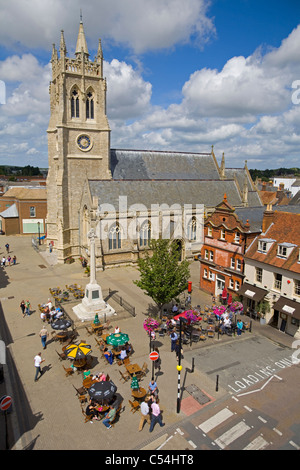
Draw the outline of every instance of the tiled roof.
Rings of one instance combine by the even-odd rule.
[[[41,187],[32,188],[24,187],[16,187],[18,186],[10,188],[3,194],[2,198],[14,198],[18,199],[35,200],[46,200],[47,198],[47,192],[46,187],[41,188]]]
[[[300,214],[288,212],[274,211],[273,219],[271,224],[264,234],[259,235],[246,251],[246,257],[276,267],[300,273],[299,251],[300,245]],[[277,256],[278,244],[290,243],[296,246],[291,249],[291,253],[286,258]],[[267,253],[258,252],[258,240],[266,238],[276,240],[276,241],[272,243]]]

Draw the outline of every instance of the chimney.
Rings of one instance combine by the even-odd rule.
[[[265,233],[270,226],[273,221],[274,212],[272,209],[272,204],[267,204],[267,207],[265,211],[264,210],[262,225],[262,232]]]

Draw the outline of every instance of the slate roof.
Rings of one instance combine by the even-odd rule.
[[[266,206],[260,206],[258,207],[244,207],[236,208],[236,213],[239,219],[245,224],[248,218],[250,226],[250,231],[255,231],[257,232],[262,229],[263,214],[266,209]],[[299,207],[295,206],[285,205],[287,206],[277,206],[277,204],[275,209],[273,206],[273,210],[277,212],[277,211],[282,212],[282,211],[289,212],[296,214],[300,213],[299,212]]]
[[[18,218],[19,216],[16,204],[12,204],[11,206],[6,209],[2,212],[0,214],[1,217],[6,218]]]
[[[89,184],[91,195],[98,197],[99,205],[107,203],[112,205],[117,210],[119,206],[119,196],[127,196],[127,207],[137,203],[142,204],[150,209],[152,204],[167,204],[170,206],[174,204],[180,204],[182,207],[185,203],[194,205],[198,204],[203,204],[209,208],[215,207],[223,197],[225,193],[233,206],[241,206],[241,200],[237,185],[232,181],[226,181],[216,180],[212,181],[202,180],[190,180],[170,181],[166,180],[154,181],[149,180],[121,181],[109,181],[89,180]]]
[[[131,179],[138,180],[162,180],[183,179],[187,180],[196,179],[219,179],[219,173],[214,161],[210,153],[196,153],[174,152],[151,151],[141,150],[123,150],[111,149],[110,154],[112,176],[114,180],[119,179],[125,180]]]

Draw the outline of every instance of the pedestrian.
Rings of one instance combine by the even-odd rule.
[[[161,369],[161,359],[159,351],[159,349],[157,347],[153,350],[159,354],[159,355],[158,359],[154,361],[154,368],[159,370],[158,371],[162,370]]]
[[[6,260],[5,256],[3,256],[1,261],[1,265],[4,266],[5,266],[6,262]]]
[[[7,259],[8,265],[11,266],[11,261],[12,259],[10,255],[9,255]]]
[[[148,393],[152,396],[156,397],[157,399],[158,395],[158,389],[157,384],[154,379],[150,379],[152,380],[149,383],[148,389]]]
[[[159,406],[158,401],[154,396],[152,399],[151,412],[152,410],[151,421],[149,432],[152,432],[154,427],[157,422],[161,425],[159,426],[162,427],[165,425],[162,421],[161,411]]]
[[[244,326],[242,321],[239,319],[237,322],[236,327],[237,325],[237,335],[239,336],[241,335],[243,330],[243,326]]]
[[[45,329],[44,325],[40,331],[39,336],[40,336],[43,348],[44,349],[46,349],[47,337],[48,339],[49,334],[46,328]]]
[[[5,246],[7,253],[9,253],[9,245],[8,242]]]
[[[25,309],[26,307],[25,302],[23,299],[20,304],[20,307],[23,315],[23,319],[25,316]]]
[[[173,352],[175,350],[176,342],[178,338],[178,336],[176,332],[172,332],[170,336],[171,340],[171,352]]]
[[[148,403],[149,401],[149,397],[146,397],[144,401],[141,403],[140,407],[141,417],[139,425],[139,431],[142,431],[144,425],[145,419],[149,425],[151,424],[150,413],[150,411]]]
[[[179,340],[176,341],[175,349],[176,357],[177,357],[177,361],[179,361],[179,356],[181,353],[181,360],[183,357],[183,350],[184,349],[180,348]]]
[[[38,376],[40,373],[40,378],[43,374],[43,372],[40,367],[41,363],[45,361],[41,356],[41,352],[34,357],[34,363],[36,370],[35,378],[34,380],[35,382],[38,380]]]
[[[25,303],[25,314],[28,316],[30,316],[30,303],[28,299]]]
[[[16,255],[14,255],[13,258],[13,265],[16,265]]]

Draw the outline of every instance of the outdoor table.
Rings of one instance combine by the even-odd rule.
[[[101,413],[104,413],[109,410],[110,407],[107,405],[101,405],[97,406],[96,404],[96,410]]]
[[[92,379],[92,377],[87,377],[87,378],[83,380],[83,387],[86,389],[90,388],[96,381],[97,383],[97,381]]]
[[[107,334],[102,334],[101,337],[103,340],[104,341],[106,342],[107,337],[111,335]]]
[[[126,369],[130,375],[136,374],[142,372],[142,370],[138,364],[128,364],[127,366],[126,364]]]
[[[139,388],[138,390],[132,390],[132,396],[137,399],[142,399],[147,395],[147,391],[143,388]]]
[[[87,361],[84,357],[84,359],[74,360],[73,363],[74,367],[78,368],[76,369],[86,366]]]
[[[91,326],[91,327],[93,331],[93,332],[98,333],[100,329],[101,330],[103,329],[103,325],[101,324],[96,324],[92,323]]]

